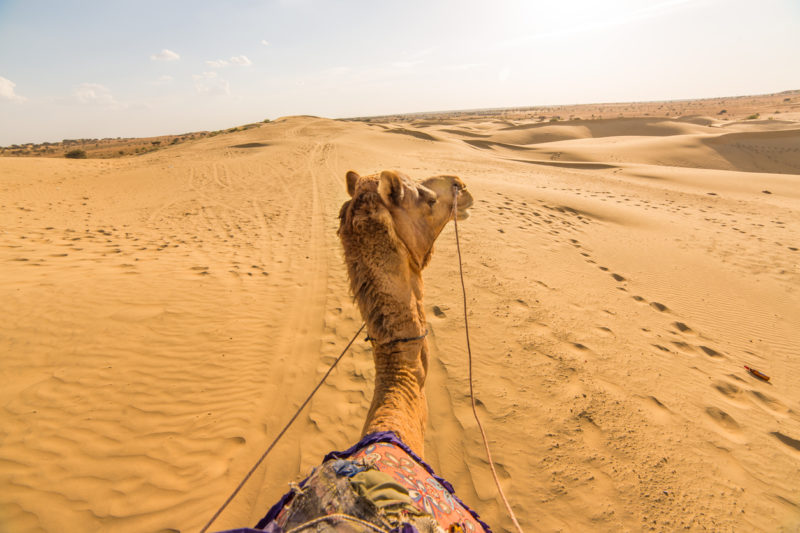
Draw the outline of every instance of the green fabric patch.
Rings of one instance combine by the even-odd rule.
[[[396,507],[407,508],[409,505],[414,511],[413,502],[406,488],[399,484],[389,475],[374,469],[370,469],[359,473],[350,478],[351,483],[359,495],[371,501],[374,505],[380,509],[388,507]]]

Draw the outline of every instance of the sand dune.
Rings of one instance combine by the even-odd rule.
[[[477,201],[462,233],[478,397],[501,477],[521,523],[529,531],[796,531],[800,521],[800,362],[797,347],[800,343],[800,124],[717,123],[714,119],[622,119],[552,123],[489,118],[373,124],[294,116],[248,130],[190,142],[136,158],[83,160],[0,158],[0,295],[5,313],[0,328],[0,531],[197,531],[223,501],[362,322],[349,296],[336,231],[347,169],[368,173],[391,167],[417,177],[449,172],[464,178]],[[446,228],[426,275],[432,357],[428,388],[427,459],[498,532],[512,527],[495,492],[469,407],[453,227]],[[332,449],[345,449],[357,439],[369,403],[374,369],[367,344],[360,341],[216,527],[251,526],[287,488]],[[773,377],[768,384],[747,373],[746,364]]]

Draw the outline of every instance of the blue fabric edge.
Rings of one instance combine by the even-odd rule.
[[[461,506],[469,512],[472,516],[484,529],[486,533],[492,533],[491,528],[479,517],[478,513],[465,504],[455,493],[453,486],[445,479],[437,475],[431,467],[403,442],[399,438],[393,431],[382,431],[369,434],[362,437],[359,442],[344,451],[336,451],[328,453],[323,459],[322,463],[332,459],[346,459],[361,449],[376,443],[391,443],[399,447],[409,455],[419,464],[437,481],[442,485]],[[262,529],[275,519],[281,510],[292,498],[294,492],[290,491],[284,494],[281,498],[256,525],[256,529]],[[299,483],[299,487],[304,487],[311,474]]]

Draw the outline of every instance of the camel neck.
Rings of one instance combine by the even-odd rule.
[[[423,339],[404,343],[374,345],[375,385],[371,407],[364,426],[364,434],[379,431],[394,431],[405,442],[421,456],[424,451],[424,431],[427,418],[427,407],[424,391],[428,358],[427,340]]]
[[[392,276],[393,282],[390,291],[380,290],[380,281],[374,281],[369,285],[378,290],[364,291],[363,298],[358,299],[362,314],[366,317],[368,337],[378,346],[407,343],[424,336],[426,332],[426,319],[423,300],[423,281],[420,273],[408,265],[405,270]]]
[[[364,428],[364,434],[376,431],[395,431],[399,437],[420,455],[424,453],[424,430],[427,419],[427,407],[424,392],[428,363],[428,353],[423,295],[422,275],[410,268],[404,276],[407,282],[402,291],[393,290],[393,297],[386,300],[377,313],[368,316],[369,336],[375,338],[372,344],[375,367],[375,387],[371,406]]]

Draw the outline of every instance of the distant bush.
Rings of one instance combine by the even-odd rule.
[[[265,123],[269,123],[270,121],[270,119],[265,119],[261,122]]]
[[[751,115],[746,118],[748,120],[754,120],[759,118],[760,114],[758,113]]]
[[[85,151],[81,149],[74,149],[64,154],[64,157],[68,158],[79,159],[86,159],[87,155]]]
[[[158,146],[162,143],[161,142],[160,140],[156,141],[151,141],[151,144],[154,146]]]
[[[719,115],[726,114],[727,112],[727,110],[725,109],[720,110],[717,114]]]

